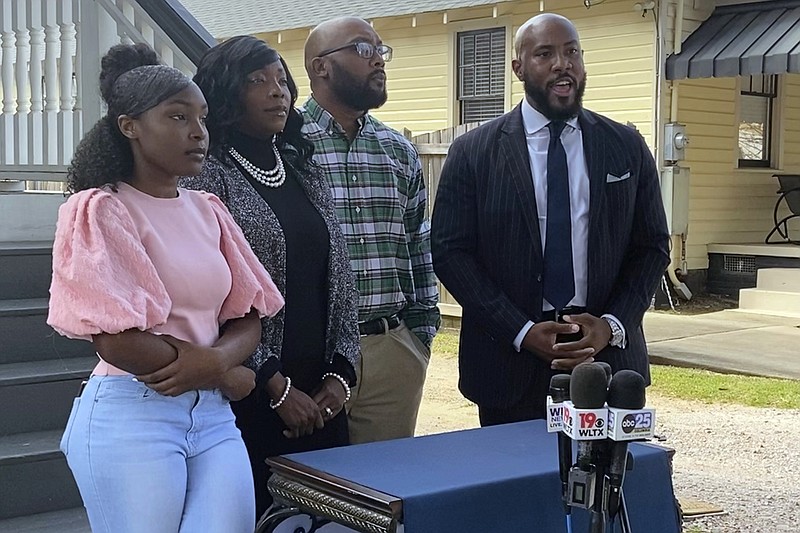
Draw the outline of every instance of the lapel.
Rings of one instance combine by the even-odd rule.
[[[543,253],[538,220],[538,214],[525,132],[522,120],[521,105],[518,104],[506,117],[501,127],[500,150],[505,157],[506,163],[510,171],[510,176],[523,207],[523,214],[537,258],[541,260]]]
[[[599,234],[605,226],[601,222],[601,216],[603,212],[605,188],[605,148],[597,119],[592,113],[582,109],[579,114],[579,120],[581,128],[584,152],[590,184],[589,223],[587,250],[588,271],[587,276],[587,307],[592,307],[593,297],[592,289],[595,285],[597,275],[600,269],[596,268],[603,251],[598,249],[599,244],[606,241],[607,236]]]

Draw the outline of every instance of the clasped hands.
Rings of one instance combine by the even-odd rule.
[[[201,346],[175,338],[169,335],[159,335],[159,338],[174,348],[177,356],[171,363],[149,374],[137,375],[136,379],[162,395],[169,396],[177,396],[191,390],[211,389],[219,388],[224,395],[233,402],[248,396],[255,386],[255,373],[250,369],[240,365],[227,370],[222,356],[218,348]]]
[[[310,396],[294,386],[291,387],[284,401],[275,410],[287,427],[282,434],[287,438],[292,439],[311,434],[316,430],[323,428],[326,422],[335,418],[344,407],[346,392],[342,384],[336,379],[332,377],[326,377]],[[267,392],[273,400],[280,398],[285,390],[286,382],[284,377],[278,372],[267,382]]]
[[[552,321],[541,322],[533,325],[526,334],[522,342],[522,348],[532,352],[550,364],[553,370],[569,371],[579,364],[585,362],[592,362],[595,355],[608,345],[612,334],[611,329],[605,319],[586,313],[563,316],[565,323],[559,323]],[[578,341],[558,343],[557,335],[572,334],[580,331],[584,336]]]

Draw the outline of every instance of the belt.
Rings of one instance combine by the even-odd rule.
[[[568,315],[579,314],[586,312],[586,308],[577,306],[568,306],[560,311],[558,318]],[[558,321],[557,319],[555,310],[543,311],[541,318],[541,321]]]
[[[384,317],[359,323],[359,331],[361,336],[380,334],[384,334],[400,325],[401,319],[397,313],[388,317]]]

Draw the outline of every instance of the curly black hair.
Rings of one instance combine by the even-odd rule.
[[[67,191],[72,193],[108,184],[113,184],[130,178],[133,168],[133,155],[128,139],[123,136],[117,125],[118,114],[114,112],[118,106],[113,93],[114,83],[120,75],[138,66],[160,64],[156,52],[146,45],[117,45],[111,48],[101,60],[100,93],[108,108],[108,113],[100,119],[78,144],[68,169],[67,182]]]
[[[206,124],[209,134],[209,152],[222,162],[233,164],[227,153],[231,134],[245,113],[242,101],[247,75],[276,61],[280,61],[286,73],[291,99],[287,121],[283,131],[276,136],[276,143],[283,157],[302,170],[308,170],[312,165],[311,161],[314,145],[301,133],[303,118],[294,106],[298,97],[298,90],[286,63],[276,50],[263,41],[251,36],[242,35],[231,38],[209,49],[201,59],[193,80],[200,88],[206,98],[209,108]]]
[[[129,139],[123,136],[118,126],[118,119],[122,114],[136,118],[146,111],[190,85],[192,81],[176,69],[162,65],[155,51],[146,44],[121,44],[113,47],[102,57],[99,81],[100,94],[108,109],[107,114],[99,120],[78,144],[67,172],[67,191],[71,193],[131,179],[134,171],[134,158]]]

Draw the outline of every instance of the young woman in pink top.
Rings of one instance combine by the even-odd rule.
[[[80,397],[76,398],[61,444],[76,480],[94,532],[164,532],[251,533],[254,527],[253,483],[247,454],[228,401],[245,397],[254,387],[254,372],[242,365],[260,343],[260,316],[274,316],[284,301],[223,204],[213,195],[177,188],[178,176],[200,173],[207,149],[206,102],[199,88],[180,71],[160,64],[154,51],[145,45],[117,45],[103,58],[99,89],[109,111],[84,138],[77,149],[68,174],[69,200],[60,208],[53,251],[53,275],[48,323],[62,335],[93,341],[100,360]]]

